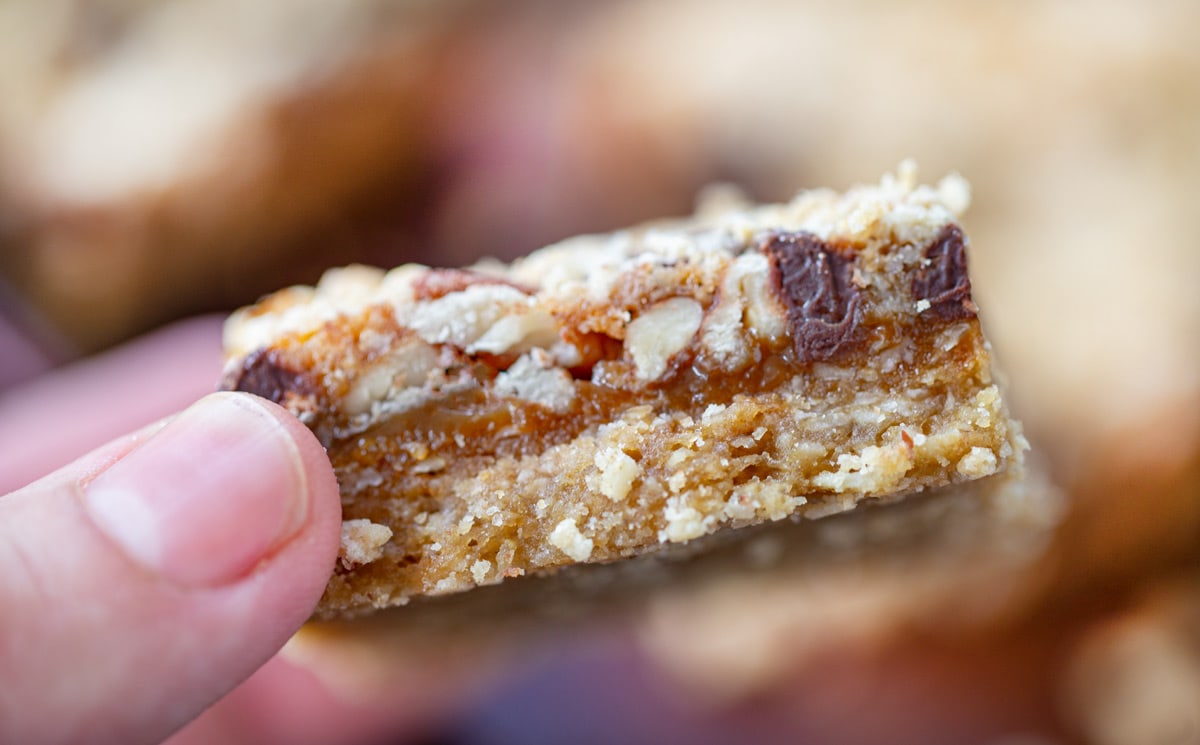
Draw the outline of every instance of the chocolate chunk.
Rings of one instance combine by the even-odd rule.
[[[772,261],[772,276],[775,287],[786,307],[789,326],[797,359],[802,362],[829,360],[852,343],[859,318],[861,293],[851,280],[854,267],[854,258],[809,233],[791,233],[777,232],[767,236],[760,247]]]
[[[222,383],[222,389],[252,393],[277,403],[284,404],[289,396],[305,396],[314,393],[315,389],[308,375],[301,371],[295,370],[283,363],[277,350],[271,349],[259,349],[246,357],[240,369],[228,376]]]
[[[927,301],[931,305],[922,315],[931,314],[944,321],[966,320],[976,317],[977,309],[971,298],[971,286],[966,265],[965,240],[960,228],[954,224],[947,224],[924,252],[926,263],[915,272],[911,285],[912,296],[918,301]]]

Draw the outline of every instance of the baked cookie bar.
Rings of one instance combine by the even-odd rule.
[[[465,270],[408,265],[386,272],[356,266],[329,272],[315,288],[289,288],[233,315],[226,326],[227,388],[255,393],[286,406],[311,428],[327,448],[341,487],[344,520],[342,554],[317,614],[329,616],[406,603],[410,597],[450,593],[572,564],[623,559],[733,528],[798,516],[816,517],[946,484],[990,476],[1019,461],[1024,444],[993,376],[966,268],[966,239],[955,218],[967,202],[967,185],[952,176],[935,188],[916,185],[911,167],[873,187],[807,192],[782,205],[711,204],[692,218],[560,242],[507,266],[484,263]]]

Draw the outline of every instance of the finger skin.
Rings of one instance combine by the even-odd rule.
[[[332,570],[340,534],[340,503],[335,480],[324,451],[309,431],[282,408],[263,402],[301,452],[311,503],[302,525],[288,541],[238,580],[215,587],[182,587],[150,572],[123,552],[90,518],[83,501],[87,482],[140,445],[148,433],[123,438],[0,500],[0,604],[5,608],[0,643],[0,742],[44,743],[65,742],[125,743],[158,742],[193,718],[273,656],[312,611]],[[246,473],[240,478],[263,478],[262,474]]]
[[[381,690],[370,700],[351,699],[332,691],[316,672],[296,665],[281,656],[275,656],[236,690],[183,729],[168,741],[167,745],[323,745],[369,745],[417,741],[443,715],[451,696],[443,692],[433,701],[429,691],[403,687]]]
[[[221,370],[220,337],[223,318],[209,315],[176,323],[118,348],[0,392],[0,494],[23,486],[97,447],[87,462],[78,464],[85,481],[162,426],[176,412],[213,390]],[[455,698],[454,687],[442,681],[436,697],[423,672],[403,672],[412,661],[396,660],[400,684],[380,686],[368,699],[335,689],[307,667],[276,657],[171,739],[171,743],[274,743],[381,742],[411,735],[430,726]],[[59,715],[40,705],[38,715],[49,719]],[[7,681],[7,670],[0,661],[0,680]],[[0,625],[0,637],[10,625],[7,621]],[[135,435],[121,434],[141,428]]]
[[[103,354],[73,364],[11,388],[0,390],[0,494],[15,490],[118,437],[178,411],[215,389],[221,373],[221,319],[213,315],[179,322]]]

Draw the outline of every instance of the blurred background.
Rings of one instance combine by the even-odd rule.
[[[1016,409],[1066,513],[1033,557],[1007,570],[1005,598],[958,618],[963,592],[990,593],[970,574],[911,593],[895,575],[874,584],[891,588],[856,606],[832,588],[788,599],[714,592],[627,630],[608,630],[538,653],[457,705],[443,706],[419,729],[428,742],[935,742],[1140,744],[1200,742],[1200,232],[1200,5],[1192,0],[1035,2],[700,0],[557,1],[291,0],[8,0],[0,5],[0,411],[15,411],[48,376],[68,375],[141,334],[198,314],[225,313],[287,283],[311,283],[328,267],[354,262],[459,265],[483,256],[511,258],[568,235],[686,213],[705,184],[731,182],[758,200],[786,200],[798,189],[874,181],[904,158],[915,157],[927,182],[957,170],[974,186],[966,221],[976,295]],[[745,639],[696,668],[678,644],[721,622],[737,628]],[[757,655],[772,664],[735,665]]]

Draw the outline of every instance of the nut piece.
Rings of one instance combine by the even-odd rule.
[[[710,309],[701,333],[703,346],[723,368],[730,371],[740,370],[751,362],[750,341],[756,338],[773,343],[786,333],[785,318],[786,311],[770,286],[771,265],[767,256],[760,252],[746,252],[731,261],[719,291],[717,303]]]
[[[654,380],[660,378],[666,371],[671,358],[687,346],[700,328],[704,313],[700,304],[691,298],[673,297],[656,304],[633,320],[626,329],[625,347],[635,362],[637,378],[644,380]]]
[[[507,370],[499,373],[494,384],[497,393],[543,405],[555,411],[564,411],[569,408],[575,395],[575,388],[569,375],[564,369],[554,366],[553,361],[545,351],[536,349],[521,357]]]

